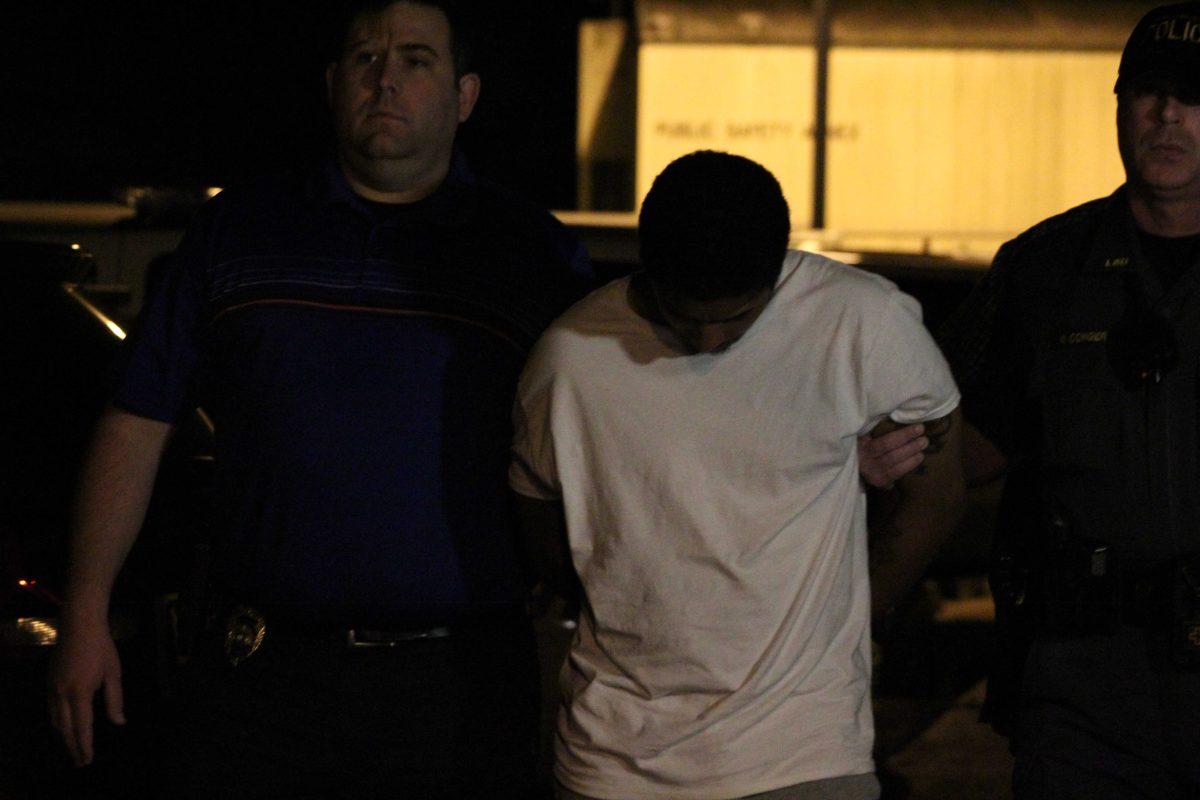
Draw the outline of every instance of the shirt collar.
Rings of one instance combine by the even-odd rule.
[[[1127,189],[1123,185],[1107,198],[1101,212],[1097,233],[1084,263],[1083,272],[1088,273],[1114,273],[1145,272],[1146,268],[1137,239],[1135,223],[1129,205]]]
[[[441,185],[429,196],[412,204],[426,212],[431,223],[440,226],[453,227],[465,223],[473,214],[477,200],[477,180],[464,155],[455,147],[448,173]],[[315,201],[324,206],[348,206],[358,213],[374,218],[370,210],[360,196],[353,190],[335,156],[330,155],[315,170],[308,183],[308,192]]]
[[[1127,276],[1151,303],[1166,302],[1165,309],[1177,308],[1190,293],[1196,281],[1200,279],[1194,270],[1181,276],[1167,292],[1157,274],[1146,258],[1140,242],[1137,225],[1130,207],[1127,186],[1121,186],[1108,198],[1102,210],[1096,235],[1083,268],[1083,274],[1115,274]]]

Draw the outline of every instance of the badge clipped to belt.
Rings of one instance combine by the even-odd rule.
[[[237,606],[232,611],[226,622],[224,641],[224,653],[231,666],[236,666],[259,650],[266,635],[266,625],[264,616],[254,609],[246,606]]]

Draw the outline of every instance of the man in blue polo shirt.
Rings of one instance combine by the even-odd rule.
[[[587,286],[589,274],[581,249],[548,214],[474,178],[454,146],[455,130],[470,115],[480,88],[454,7],[448,2],[407,0],[362,4],[348,15],[342,51],[326,72],[337,145],[336,158],[303,176],[266,180],[223,193],[201,209],[161,287],[148,299],[111,407],[103,414],[83,476],[58,658],[51,679],[50,713],[77,764],[92,761],[92,703],[99,692],[110,721],[123,723],[119,659],[106,623],[110,587],[139,529],[164,448],[179,417],[201,402],[215,420],[218,477],[210,620],[186,679],[182,746],[168,748],[166,781],[172,796],[293,796],[301,793],[429,797],[524,793],[535,763],[537,679],[505,482],[512,394],[526,351],[546,324]]]

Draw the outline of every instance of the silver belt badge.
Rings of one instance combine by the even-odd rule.
[[[254,609],[246,606],[237,606],[232,611],[227,621],[224,642],[224,652],[230,664],[235,667],[258,651],[265,637],[266,627],[264,616]]]

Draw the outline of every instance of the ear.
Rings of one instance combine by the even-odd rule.
[[[467,73],[458,78],[458,86],[459,106],[458,119],[459,123],[463,123],[469,118],[478,99],[481,87],[481,83],[479,75],[475,73]]]

